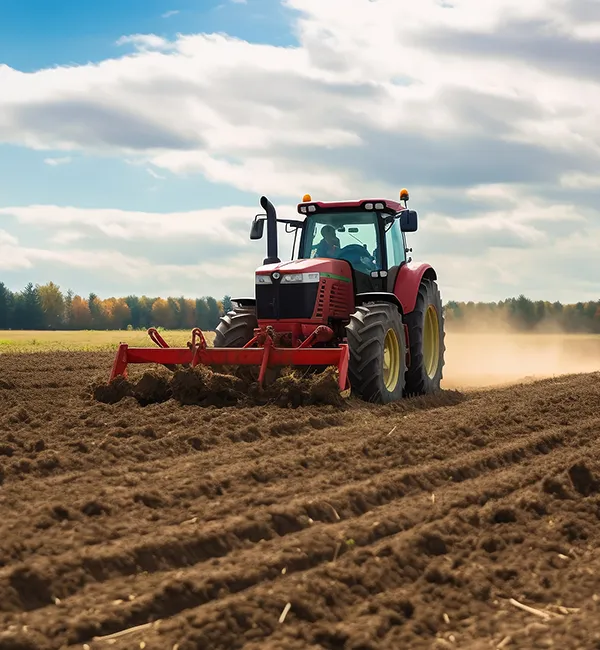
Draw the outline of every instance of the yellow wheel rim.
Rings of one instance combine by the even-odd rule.
[[[383,369],[383,373],[384,385],[389,392],[393,392],[398,384],[400,378],[401,358],[400,345],[396,334],[393,329],[389,329],[386,334],[384,342]]]
[[[423,343],[423,354],[425,370],[429,378],[435,377],[439,364],[440,353],[439,328],[437,311],[433,305],[429,305],[426,311],[424,320]]]

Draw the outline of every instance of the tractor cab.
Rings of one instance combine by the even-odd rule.
[[[302,203],[298,205],[298,212],[307,216],[302,224],[298,259],[328,258],[347,261],[351,267],[357,293],[372,291],[392,291],[399,267],[407,261],[406,255],[408,251],[404,232],[414,232],[417,228],[417,213],[406,208],[409,193],[404,189],[400,195],[404,200],[404,205],[392,201],[370,200],[339,202],[312,202],[310,195],[306,195]]]
[[[267,255],[262,266],[256,269],[255,298],[243,299],[245,305],[253,307],[259,322],[280,330],[289,329],[291,320],[296,321],[291,330],[298,331],[303,327],[327,325],[341,331],[358,305],[376,298],[398,303],[399,299],[393,292],[398,275],[407,262],[405,232],[417,230],[417,213],[407,209],[408,191],[402,190],[400,199],[405,203],[380,199],[370,199],[336,202],[313,201],[311,195],[305,195],[297,209],[305,220],[278,218],[274,207],[265,196],[260,199],[266,215],[257,215],[252,225],[250,236],[253,240],[261,239],[267,224]],[[282,262],[278,255],[278,224],[284,224],[288,233],[295,233],[291,261]]]

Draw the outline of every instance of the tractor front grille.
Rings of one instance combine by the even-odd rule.
[[[309,283],[287,284],[276,283],[261,285],[256,285],[256,299],[257,319],[262,320],[299,319],[308,319],[312,318],[317,298],[319,283]]]

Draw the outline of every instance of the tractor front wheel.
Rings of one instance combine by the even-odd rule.
[[[420,395],[429,394],[439,391],[443,373],[445,345],[444,319],[442,309],[442,301],[436,282],[430,279],[423,279],[420,285],[414,310],[405,317],[409,332],[410,358],[410,365],[406,375],[406,395]]]
[[[222,317],[216,330],[216,334],[213,346],[217,348],[241,348],[254,338],[254,331],[259,325],[254,311],[238,310],[232,310]],[[236,376],[252,381],[258,381],[260,367],[250,366],[242,366],[235,370]],[[265,376],[265,384],[268,385],[274,382],[281,374],[281,368],[267,368]],[[219,369],[227,374],[233,372],[233,368],[226,367]]]
[[[213,346],[219,348],[240,348],[247,344],[254,336],[254,329],[258,326],[257,319],[254,313],[247,311],[239,311],[233,310],[221,317],[220,322],[216,329],[216,334]]]
[[[406,348],[405,335],[402,317],[395,305],[388,303],[371,303],[358,307],[355,313],[350,316],[350,322],[346,328],[349,351],[349,377],[353,391],[364,400],[384,404],[400,400],[403,396],[406,368]]]

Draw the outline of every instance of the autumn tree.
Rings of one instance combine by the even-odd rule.
[[[65,300],[59,286],[50,281],[48,284],[40,286],[38,288],[45,327],[56,329],[63,325],[65,320]]]
[[[196,327],[195,312],[195,301],[190,299],[186,299],[182,297],[180,300],[180,308],[182,317],[181,320],[181,324],[182,328],[189,329]]]
[[[90,329],[92,325],[92,317],[89,306],[89,301],[84,299],[80,295],[75,295],[72,300],[71,310],[72,314],[71,323],[73,329],[80,330]]]
[[[124,299],[122,298],[116,300],[113,307],[111,323],[112,327],[116,329],[125,329],[131,321],[131,311],[128,305]]]
[[[173,311],[169,302],[164,299],[160,298],[155,300],[152,307],[152,321],[155,326],[170,329],[174,328],[177,316]]]

